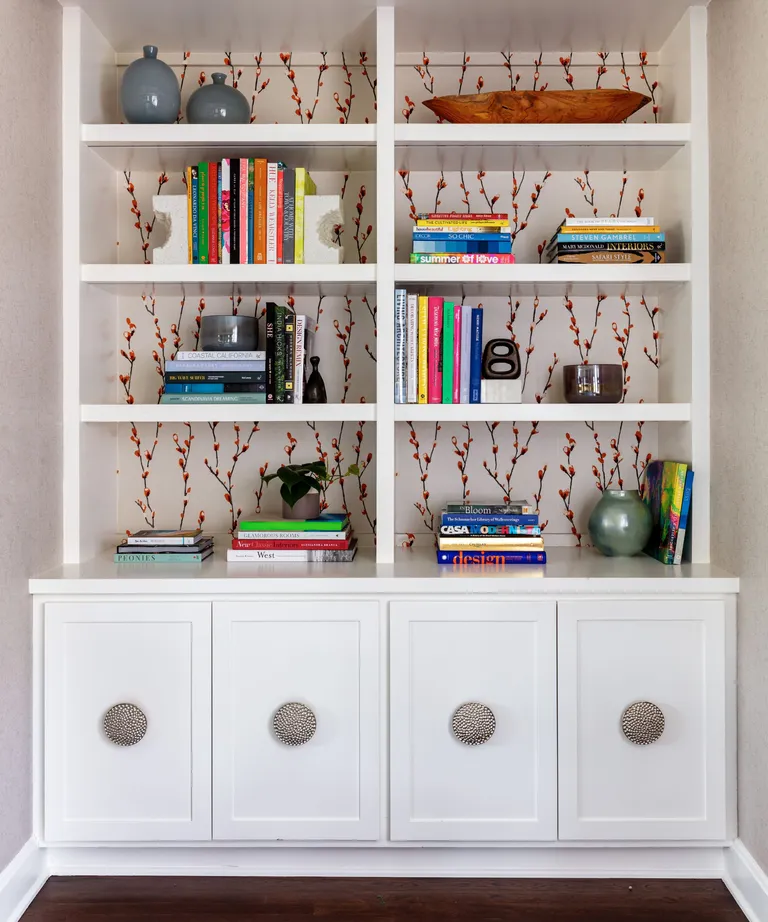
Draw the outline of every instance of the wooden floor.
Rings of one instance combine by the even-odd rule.
[[[721,881],[652,880],[565,880],[262,878],[75,877],[49,879],[25,915],[22,922],[213,922],[305,922],[313,918],[329,922],[395,922],[451,920],[458,922],[631,922],[646,920],[659,922],[744,922],[744,917]]]

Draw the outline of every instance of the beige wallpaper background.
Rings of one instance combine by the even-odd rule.
[[[0,528],[3,543],[0,555],[0,865],[2,869],[31,835],[31,600],[26,591],[30,572],[60,561],[61,500],[60,387],[60,127],[61,9],[56,0],[3,0],[0,34],[0,84],[3,94],[0,109],[0,353],[3,383],[0,394]]]
[[[712,376],[713,560],[741,577],[738,624],[739,692],[738,700],[739,820],[740,838],[763,868],[768,868],[768,563],[768,524],[764,460],[768,446],[768,400],[766,396],[765,371],[768,348],[768,301],[761,248],[767,239],[768,185],[763,158],[768,129],[768,98],[763,77],[764,51],[768,37],[768,4],[763,0],[714,0],[710,7],[709,41],[712,239],[711,259],[713,372]]]

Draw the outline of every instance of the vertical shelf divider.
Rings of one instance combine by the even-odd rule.
[[[393,7],[378,7],[376,12],[377,24],[377,78],[378,82],[376,176],[377,202],[377,275],[376,291],[378,316],[377,331],[377,428],[376,432],[377,514],[377,563],[390,563],[394,561],[395,545],[395,503],[396,469],[394,395],[394,332],[392,319],[395,279],[395,218],[394,195],[395,148],[394,129],[395,95],[395,11]]]

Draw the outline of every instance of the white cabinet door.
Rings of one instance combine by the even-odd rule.
[[[726,837],[725,782],[726,751],[725,716],[725,615],[723,602],[714,601],[572,601],[558,604],[560,839],[644,840],[657,839],[718,839]]]
[[[71,602],[45,604],[45,833],[47,841],[125,841],[202,840],[211,838],[210,777],[210,605],[205,603]]]
[[[474,601],[469,598],[459,601],[398,601],[391,604],[391,704],[390,727],[391,753],[391,837],[395,840],[551,840],[556,838],[556,658],[555,602]],[[478,705],[458,712],[456,731],[469,741],[461,743],[454,732],[454,713],[465,704]],[[486,742],[479,742],[494,725],[495,729]]]
[[[214,603],[214,838],[221,840],[250,839],[377,839],[379,828],[379,604],[373,601],[331,600],[301,601],[282,599]],[[272,722],[282,706],[285,734],[297,733],[296,743],[314,729],[314,735],[305,743],[291,746],[282,741]]]

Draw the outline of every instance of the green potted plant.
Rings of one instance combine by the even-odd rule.
[[[283,503],[283,516],[288,519],[305,519],[316,518],[320,513],[320,494],[324,485],[329,479],[326,466],[321,460],[308,463],[286,465],[281,467],[274,473],[268,475],[263,479],[268,483],[277,478],[281,483],[280,491]]]

